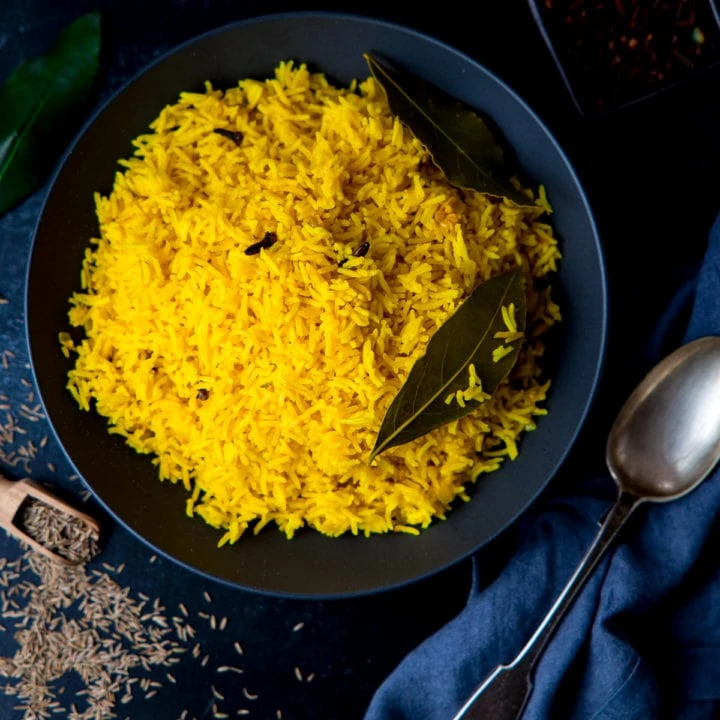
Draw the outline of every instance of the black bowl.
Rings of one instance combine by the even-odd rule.
[[[34,373],[48,418],[71,463],[105,508],[126,527],[159,552],[189,568],[245,589],[297,597],[352,596],[391,588],[425,577],[466,557],[508,526],[545,487],[567,454],[588,411],[602,365],[606,334],[606,283],[601,250],[593,218],[581,186],[562,150],[540,120],[514,92],[474,61],[446,45],[414,31],[380,21],[353,16],[307,13],[262,17],[225,27],[185,44],[153,64],[123,88],[88,123],[58,169],[37,225],[28,273],[26,305],[27,331]],[[519,458],[479,481],[472,501],[454,509],[446,522],[438,522],[415,538],[399,534],[331,539],[308,530],[289,541],[280,532],[267,528],[257,536],[247,535],[232,547],[216,548],[220,534],[199,519],[189,520],[184,513],[185,491],[160,481],[149,457],[137,455],[117,436],[108,434],[105,418],[79,411],[65,386],[71,363],[59,351],[58,332],[67,328],[68,297],[78,289],[81,260],[89,238],[98,232],[92,193],[110,191],[118,160],[131,154],[131,141],[181,90],[201,90],[205,79],[220,87],[235,84],[240,77],[269,75],[281,59],[304,61],[342,83],[368,75],[363,55],[372,50],[403,65],[492,117],[514,149],[527,176],[545,184],[555,211],[552,219],[565,253],[556,285],[562,296],[563,322],[553,341],[552,384],[548,416],[540,419],[538,429],[523,439]]]

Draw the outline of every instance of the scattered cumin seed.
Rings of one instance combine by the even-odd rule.
[[[211,691],[215,698],[222,701],[226,698],[213,686],[215,685],[211,685]]]
[[[248,691],[246,687],[243,687],[242,691],[245,698],[249,700],[255,700],[260,696],[257,694],[252,694]]]
[[[304,627],[304,623],[303,622],[299,622],[292,628],[293,632],[297,632],[303,628]]]
[[[210,658],[210,656],[209,655],[205,655],[201,662],[201,666],[204,667],[206,666]]]
[[[86,563],[98,553],[97,538],[92,528],[80,519],[35,498],[31,497],[23,502],[19,510],[16,524],[32,538],[54,553],[74,563]]]
[[[217,668],[216,672],[220,673],[233,672],[239,674],[243,674],[244,670],[241,669],[234,666],[221,666]]]
[[[310,673],[306,678],[306,682],[312,682],[315,676],[315,673]]]
[[[166,678],[173,684],[177,684],[177,680],[176,679],[170,672],[166,673]]]
[[[61,566],[28,549],[17,561],[0,560],[0,586],[7,588],[12,601],[0,590],[0,600],[9,602],[3,609],[3,619],[13,621],[13,629],[18,645],[13,656],[4,658],[0,666],[10,670],[6,694],[19,696],[25,720],[46,718],[53,714],[80,720],[103,717],[115,717],[114,707],[127,704],[133,699],[132,687],[137,681],[148,698],[152,698],[163,684],[146,678],[131,677],[130,673],[167,665],[178,645],[158,634],[157,628],[147,627],[141,620],[142,604],[107,573],[82,566],[72,567]],[[59,680],[74,670],[83,684],[74,694],[88,706],[81,712],[75,707],[64,707],[54,699],[64,693],[64,685],[53,687]],[[49,639],[42,643],[39,657],[38,641],[40,637]],[[67,601],[70,597],[76,601],[70,605]]]
[[[239,655],[243,655],[244,654],[243,649],[240,643],[236,641],[234,644],[234,648]]]
[[[223,617],[219,624],[219,629],[220,631],[224,631],[227,626],[228,621],[228,617]]]
[[[295,666],[294,671],[295,676],[299,682],[302,682],[303,680],[302,674],[299,668],[300,667]]]
[[[179,603],[178,607],[182,613],[185,617],[188,617],[189,615],[187,608],[183,603]]]

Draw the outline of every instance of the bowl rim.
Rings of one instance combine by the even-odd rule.
[[[225,585],[264,596],[303,600],[329,600],[365,597],[403,588],[432,577],[468,559],[507,530],[532,506],[564,464],[586,422],[597,393],[606,363],[608,336],[609,305],[606,263],[596,220],[582,183],[567,155],[547,125],[525,100],[508,84],[482,63],[446,42],[424,32],[400,23],[369,15],[331,11],[304,10],[261,14],[224,24],[189,38],[171,47],[135,72],[104,100],[96,105],[59,160],[50,179],[33,229],[25,276],[24,325],[30,368],[51,431],[70,466],[104,511],[127,532],[156,554],[194,574]],[[343,591],[303,592],[268,589],[235,581],[196,566],[157,546],[115,512],[86,479],[76,465],[62,440],[49,412],[38,380],[32,348],[29,319],[30,279],[37,237],[50,197],[67,161],[88,130],[105,111],[139,79],[174,55],[184,52],[196,44],[241,27],[281,20],[309,19],[314,18],[368,23],[412,36],[424,43],[436,46],[480,70],[509,95],[512,99],[545,134],[577,190],[581,209],[586,218],[597,251],[598,269],[598,284],[601,299],[599,311],[598,349],[592,369],[588,390],[578,414],[573,431],[544,482],[530,496],[527,501],[515,510],[497,531],[489,534],[478,544],[468,550],[411,577],[373,587]]]

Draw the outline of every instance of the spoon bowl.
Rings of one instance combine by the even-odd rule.
[[[620,489],[645,500],[660,502],[673,500],[693,490],[712,469],[720,456],[720,337],[705,337],[683,346],[671,354],[648,374],[628,398],[614,423],[608,439],[606,458],[608,468]]]

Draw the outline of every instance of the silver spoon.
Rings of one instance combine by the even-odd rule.
[[[705,479],[720,458],[720,337],[706,337],[684,345],[664,359],[643,379],[624,404],[610,432],[606,452],[607,466],[618,487],[618,498],[606,517],[597,536],[572,576],[529,641],[509,664],[498,666],[474,693],[452,720],[513,720],[521,715],[532,690],[534,668],[542,652],[580,590],[632,512],[644,501],[665,502],[677,499],[693,490]]]

